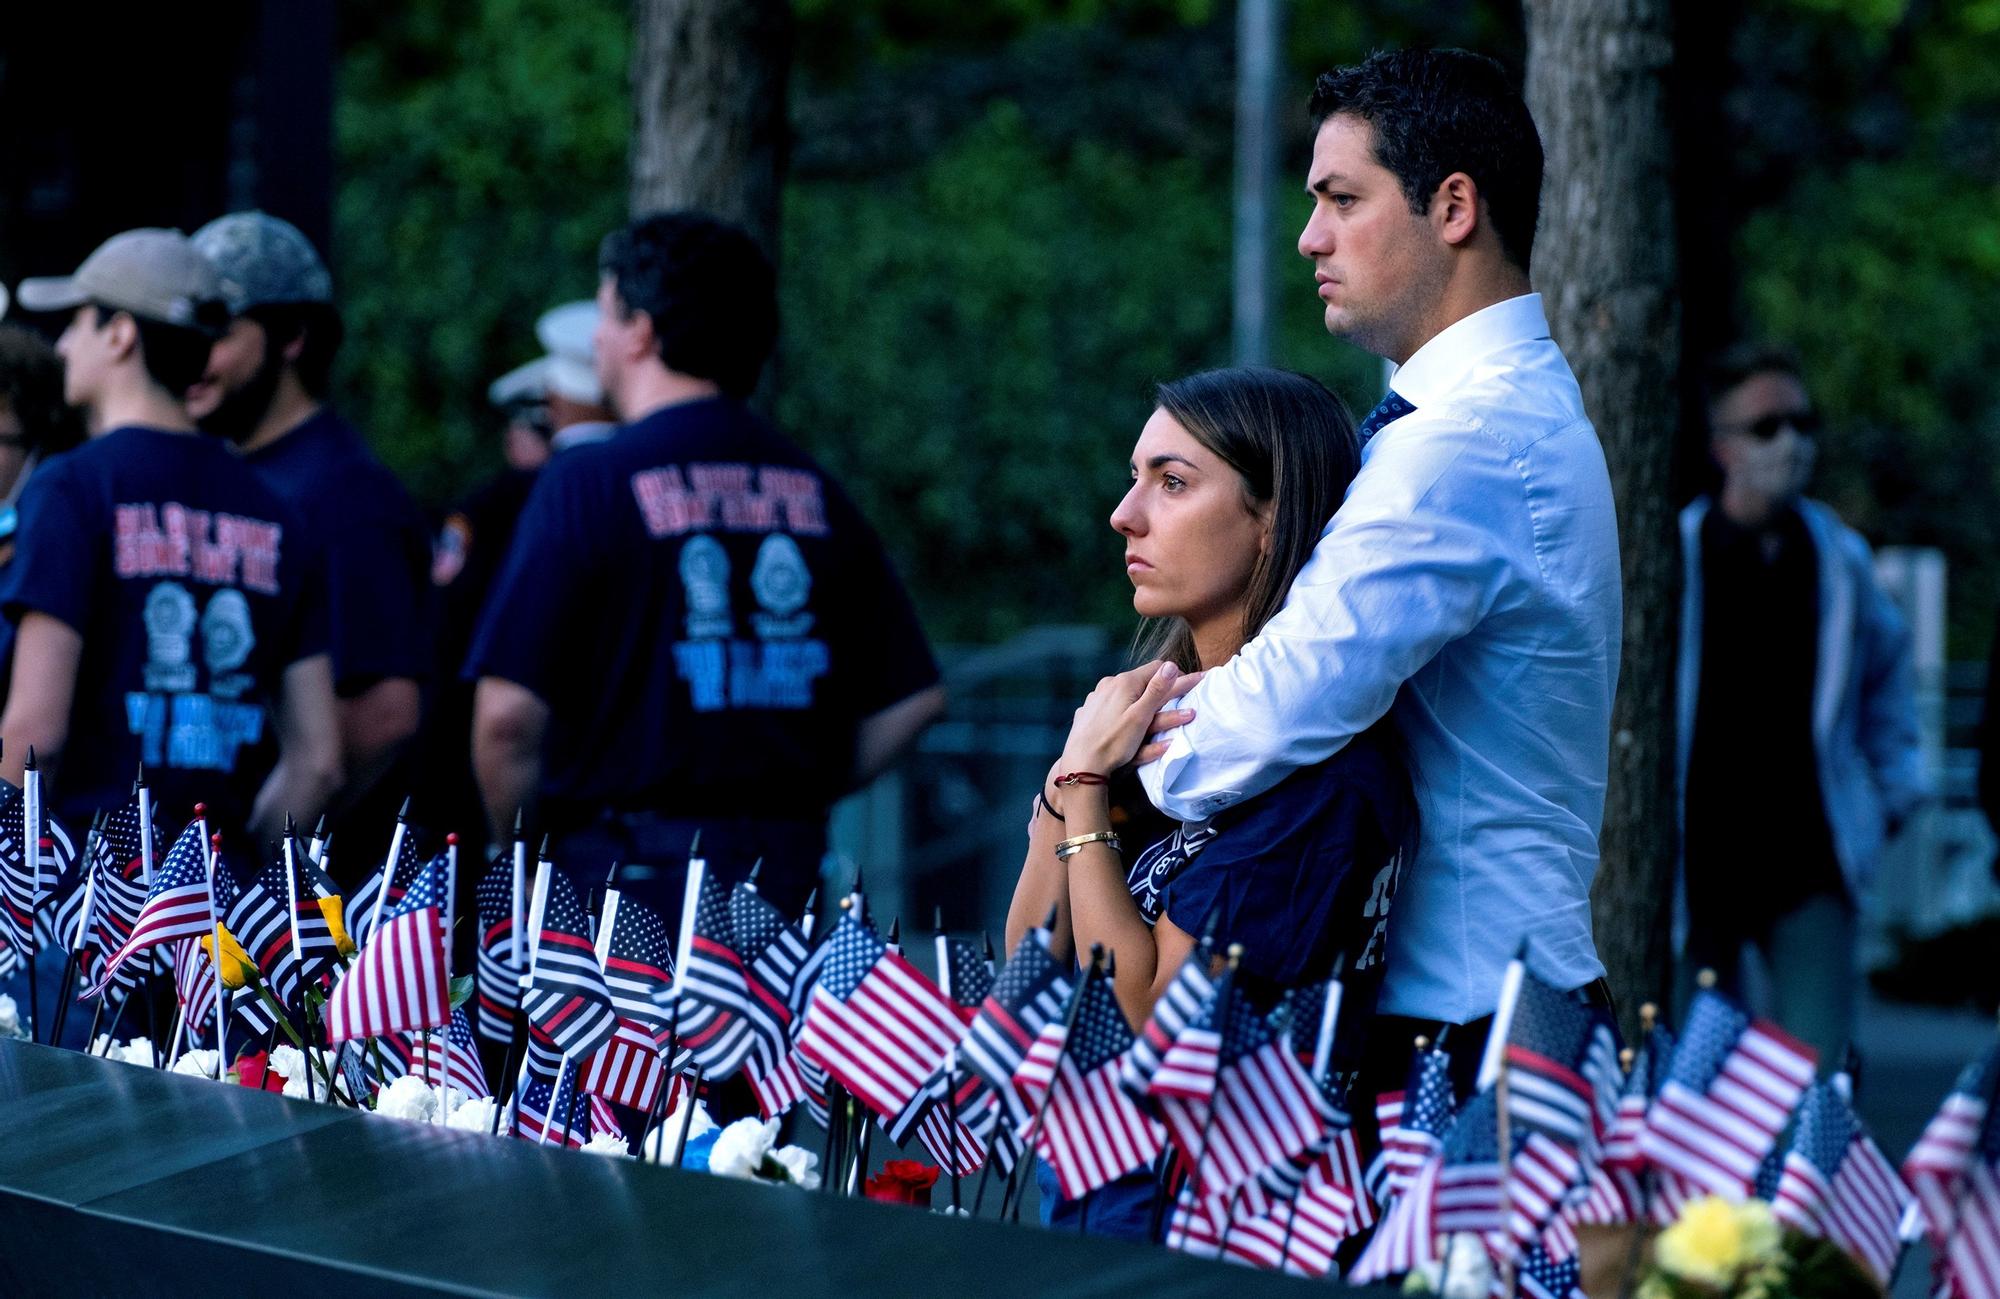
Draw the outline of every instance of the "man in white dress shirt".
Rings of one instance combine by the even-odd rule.
[[[1209,672],[1185,701],[1195,718],[1144,749],[1140,777],[1157,807],[1196,822],[1325,759],[1390,710],[1407,748],[1420,816],[1418,848],[1394,905],[1376,1043],[1384,1078],[1400,1079],[1412,1032],[1457,1025],[1449,1040],[1467,1088],[1508,960],[1525,944],[1536,975],[1608,1003],[1591,931],[1588,894],[1597,863],[1621,629],[1620,565],[1612,494],[1602,449],[1528,277],[1544,158],[1526,107],[1499,64],[1459,50],[1382,53],[1319,78],[1310,109],[1318,126],[1308,184],[1314,207],[1298,248],[1313,264],[1328,331],[1398,365],[1383,403],[1363,422],[1363,466],[1280,612],[1235,658]]]

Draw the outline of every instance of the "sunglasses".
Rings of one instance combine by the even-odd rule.
[[[1824,422],[1819,414],[1811,410],[1772,413],[1747,423],[1734,426],[1732,432],[1748,435],[1760,441],[1773,441],[1784,429],[1791,428],[1803,437],[1815,437],[1820,431]]]

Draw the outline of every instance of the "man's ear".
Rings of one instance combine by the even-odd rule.
[[[106,341],[115,360],[124,361],[138,347],[138,334],[136,320],[130,313],[121,310],[113,313],[108,321],[103,324]]]
[[[1431,220],[1440,237],[1449,245],[1464,245],[1478,230],[1482,219],[1481,198],[1476,184],[1467,173],[1455,172],[1443,179],[1433,196],[1430,211]]]

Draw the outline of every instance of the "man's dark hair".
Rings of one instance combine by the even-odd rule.
[[[304,390],[316,400],[325,400],[329,391],[333,361],[344,337],[343,323],[336,308],[327,303],[260,304],[245,308],[241,314],[265,328],[269,353],[276,357],[296,339],[303,338],[304,345],[294,367]]]
[[[155,382],[178,400],[205,374],[212,347],[220,331],[176,325],[103,304],[94,304],[96,327],[102,330],[120,312],[131,317],[136,325],[140,353],[147,372]],[[226,311],[215,320],[226,323]]]
[[[17,324],[0,323],[0,406],[10,411],[21,427],[21,443],[25,452],[53,455],[81,443],[84,431],[75,411],[64,400],[62,360],[41,336]]]
[[[661,359],[670,370],[715,382],[731,396],[748,396],[776,342],[778,319],[774,270],[746,230],[694,212],[672,212],[643,217],[605,237],[599,251],[599,272],[612,278],[623,312],[643,311],[650,317]]]
[[[1539,211],[1544,155],[1533,119],[1507,71],[1495,60],[1463,50],[1377,51],[1361,63],[1324,73],[1316,81],[1309,109],[1315,132],[1331,116],[1344,113],[1371,124],[1376,161],[1396,176],[1414,214],[1426,214],[1432,196],[1447,176],[1461,171],[1473,180],[1506,256],[1525,272],[1529,267]]]
[[[1802,387],[1807,385],[1801,362],[1796,352],[1787,347],[1763,341],[1745,341],[1730,346],[1711,359],[1704,376],[1706,404],[1710,407],[1752,377],[1763,374],[1781,374],[1796,380]]]

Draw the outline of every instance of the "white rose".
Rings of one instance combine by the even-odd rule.
[[[114,1046],[113,1051],[117,1053],[114,1058],[118,1058],[127,1063],[149,1067],[156,1067],[152,1044],[148,1038],[140,1035],[125,1043],[122,1049]]]
[[[1451,1236],[1443,1269],[1443,1299],[1484,1299],[1492,1287],[1493,1273],[1490,1257],[1479,1235],[1462,1231]]]
[[[711,1148],[709,1159],[709,1171],[714,1174],[748,1179],[757,1177],[757,1171],[775,1143],[779,1127],[778,1120],[759,1121],[753,1118],[744,1118],[731,1123],[722,1129]]]
[[[608,1133],[597,1133],[581,1148],[584,1152],[602,1156],[621,1158],[627,1157],[629,1153],[629,1145],[624,1137]]]
[[[409,1121],[425,1123],[431,1122],[436,1112],[438,1102],[435,1090],[416,1077],[405,1075],[394,1080],[378,1097],[376,1113]]]
[[[489,1134],[492,1130],[496,1107],[495,1101],[489,1097],[477,1100],[465,1101],[454,1105],[447,1126],[453,1129]]]
[[[17,1003],[10,996],[0,995],[0,1036],[14,1036],[20,1032],[20,1023]]]
[[[271,1047],[267,1063],[268,1069],[280,1075],[289,1081],[298,1080],[303,1084],[306,1057],[299,1048],[288,1044]]]
[[[177,1074],[191,1075],[207,1079],[215,1079],[217,1066],[220,1058],[218,1051],[206,1049],[191,1049],[184,1052],[174,1066],[172,1071]]]
[[[684,1099],[681,1106],[672,1110],[646,1139],[642,1150],[643,1156],[649,1162],[671,1165],[676,1164],[675,1151],[680,1142],[681,1126],[684,1121],[689,1123],[687,1139],[691,1142],[718,1128],[700,1100],[693,1100],[694,1109],[690,1117],[683,1109],[689,1102]]]
[[[817,1190],[821,1184],[821,1179],[816,1170],[819,1160],[819,1155],[797,1146],[783,1146],[771,1152],[774,1159],[785,1168],[793,1183],[807,1190]]]

